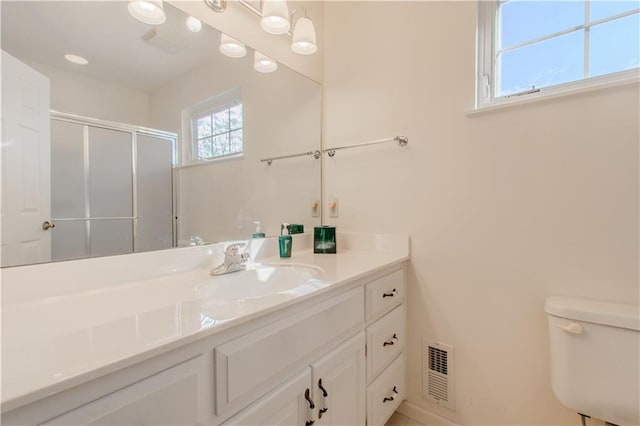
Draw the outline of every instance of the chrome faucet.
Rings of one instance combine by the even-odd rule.
[[[226,247],[224,255],[225,255],[223,263],[219,265],[211,270],[211,275],[221,275],[246,269],[248,261],[250,256],[247,250],[247,243],[233,243]]]

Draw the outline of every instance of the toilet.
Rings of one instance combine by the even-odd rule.
[[[550,343],[552,388],[555,395],[565,406],[578,413],[603,420],[618,425],[640,425],[640,310],[638,305],[626,304],[595,300],[555,296],[546,298],[545,308],[548,318]]]

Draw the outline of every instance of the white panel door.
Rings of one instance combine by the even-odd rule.
[[[366,360],[365,353],[365,333],[360,333],[318,361],[312,364],[312,377],[316,406],[316,425],[364,425],[366,416],[366,405],[365,390],[366,386],[365,367]]]
[[[2,188],[2,206],[1,210],[2,232],[0,239],[2,252],[2,266],[7,266],[50,261],[51,257],[51,230],[43,230],[43,223],[50,220],[50,84],[49,79],[2,50],[2,124],[1,164]]]

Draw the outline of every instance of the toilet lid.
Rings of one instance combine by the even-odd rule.
[[[564,318],[636,330],[640,330],[640,306],[631,304],[622,303],[589,299],[567,297],[551,296],[546,299],[545,306],[545,313]]]

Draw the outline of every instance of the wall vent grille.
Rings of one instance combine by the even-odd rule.
[[[424,339],[423,342],[423,398],[432,402],[446,407],[452,410],[454,409],[454,393],[453,358],[454,350],[453,346],[437,342]]]

